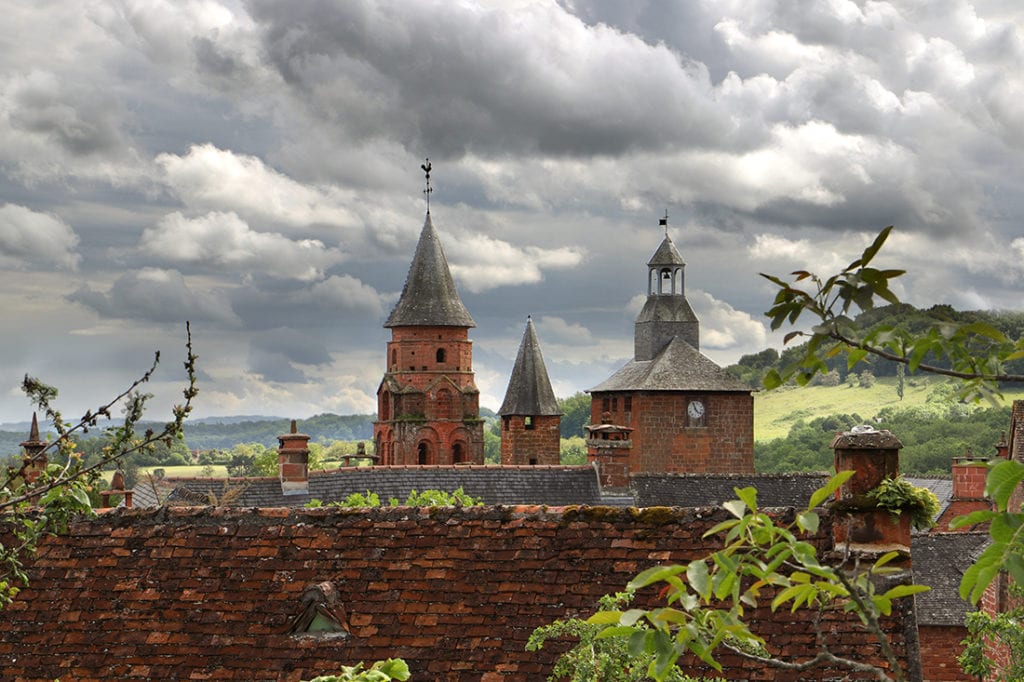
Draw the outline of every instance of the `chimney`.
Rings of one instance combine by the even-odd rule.
[[[877,554],[895,550],[905,553],[909,562],[910,530],[909,515],[903,514],[894,519],[890,511],[877,507],[875,501],[867,497],[867,493],[878,486],[884,478],[898,476],[899,451],[904,445],[888,430],[879,431],[869,426],[857,426],[847,432],[837,434],[832,443],[836,472],[852,470],[856,473],[836,492],[836,514],[833,529],[834,541],[837,549],[848,544],[850,551]]]
[[[49,444],[40,438],[36,413],[33,413],[30,433],[28,439],[19,445],[24,449],[23,472],[26,483],[31,484],[44,472],[48,463],[48,458],[45,451]]]
[[[308,492],[308,459],[309,455],[308,444],[311,436],[297,433],[296,421],[292,420],[289,434],[278,436],[279,444],[279,475],[283,494],[301,494]]]
[[[953,500],[982,500],[986,497],[984,493],[987,473],[987,458],[976,458],[970,450],[963,456],[954,458],[952,468],[952,483],[953,487],[952,494]],[[982,508],[989,508],[987,501]]]

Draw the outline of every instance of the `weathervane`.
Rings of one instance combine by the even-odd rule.
[[[432,167],[428,157],[423,165],[421,163],[421,169],[425,172],[426,182],[426,187],[423,192],[426,198],[427,213],[429,214],[430,210],[430,194],[432,193],[432,189],[430,185],[430,174]]]
[[[666,208],[664,218],[659,219],[659,226],[663,227],[665,232],[665,236],[668,237],[668,220],[669,214]]]

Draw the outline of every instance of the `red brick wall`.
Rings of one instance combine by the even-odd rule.
[[[348,510],[242,510],[171,508],[113,513],[73,524],[68,535],[44,539],[29,570],[31,582],[0,615],[0,680],[212,679],[297,680],[337,670],[340,665],[395,656],[407,659],[417,680],[544,680],[563,647],[555,643],[535,653],[523,649],[532,629],[558,618],[591,613],[601,595],[620,590],[637,572],[658,563],[683,561],[716,550],[721,540],[701,537],[710,526],[728,518],[723,509],[648,509],[479,507],[467,508]],[[351,635],[348,639],[297,638],[284,634],[300,608],[299,597],[308,585],[330,580],[339,593]],[[768,610],[769,594],[760,608],[748,611],[757,628],[786,655],[809,656],[815,649],[815,633],[807,613]],[[853,618],[836,609],[826,614],[821,630],[835,653],[871,661],[879,660],[877,649]],[[836,670],[816,670],[790,675],[724,655],[724,678],[750,680],[837,679]],[[904,649],[902,609],[883,622],[900,657]]]
[[[468,327],[397,327],[392,329],[392,339],[386,346],[386,376],[378,391],[378,418],[374,426],[374,440],[381,464],[412,465],[420,464],[418,443],[428,441],[427,464],[450,464],[456,460],[455,445],[461,449],[459,461],[483,464],[483,443],[482,422],[477,421],[479,415],[478,394],[475,386],[472,365],[472,343],[468,338]],[[388,378],[403,388],[414,388],[413,392],[391,393]],[[438,361],[438,350],[444,350],[444,360]],[[420,418],[413,422],[409,417]]]
[[[957,662],[957,656],[963,651],[962,640],[968,635],[965,626],[921,626],[919,629],[922,674],[924,682],[960,682],[967,678]]]
[[[593,394],[591,423],[601,424],[605,396],[615,397],[618,410],[612,412],[611,423],[633,427],[629,462],[630,472],[699,473],[753,473],[753,396],[747,393],[702,393],[664,391],[628,394]],[[687,413],[688,403],[693,397],[704,400],[707,415],[704,427],[690,427]],[[631,397],[631,413],[623,410],[626,395]]]
[[[532,416],[533,429],[526,429],[525,416],[517,415],[510,415],[502,418],[500,453],[502,465],[527,465],[531,464],[556,465],[560,463],[560,415],[550,415]]]

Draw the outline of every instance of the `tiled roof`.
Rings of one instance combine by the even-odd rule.
[[[499,415],[558,415],[562,414],[552,389],[532,320],[528,318],[526,327],[512,372],[504,400],[498,412]]]
[[[337,671],[340,666],[392,657],[406,658],[416,680],[523,682],[545,679],[566,644],[553,643],[534,653],[524,650],[530,631],[556,619],[592,613],[600,596],[618,591],[640,571],[658,563],[683,561],[720,548],[721,539],[703,533],[729,516],[721,509],[624,510],[579,508],[498,507],[349,510],[171,508],[119,511],[72,523],[67,534],[44,538],[28,566],[29,583],[0,614],[0,680],[228,679],[291,682]],[[835,654],[879,662],[878,650],[855,616],[834,609],[823,615],[819,633],[805,611],[770,610],[768,597],[747,612],[754,628],[769,634],[784,632],[780,652],[806,659],[817,648],[820,635]],[[776,678],[759,663],[723,655],[727,679],[768,680]],[[898,657],[905,656],[906,611],[898,607],[883,623]],[[311,598],[342,631],[297,634],[308,621]],[[836,670],[823,668],[800,673],[801,679],[835,679]],[[639,592],[640,604],[653,604],[654,587]],[[828,548],[826,531],[810,541]],[[692,667],[690,673],[708,676],[710,669]]]
[[[757,487],[759,507],[805,507],[812,493],[826,483],[830,476],[822,473],[752,474],[653,474],[641,473],[630,476],[630,487],[638,507],[666,506],[683,507],[717,506],[736,498],[734,488]]]
[[[919,625],[963,625],[966,614],[976,609],[959,597],[959,587],[964,571],[972,564],[990,540],[987,533],[962,532],[958,533],[932,533],[913,536],[911,544],[912,563],[915,583],[930,586],[930,590],[915,596]]]
[[[180,501],[192,504],[215,504],[238,507],[300,507],[315,498],[325,503],[341,500],[354,493],[375,492],[384,501],[393,497],[404,501],[412,490],[436,489],[450,492],[460,487],[468,494],[490,504],[538,504],[556,506],[575,504],[600,505],[601,495],[596,472],[591,466],[546,466],[439,465],[435,466],[401,466],[351,467],[321,472],[310,472],[308,493],[284,495],[278,478],[168,478],[158,483],[161,493],[159,503],[150,483],[144,482],[135,487],[134,505],[138,507],[158,506],[172,490]]]
[[[474,327],[475,323],[461,301],[452,278],[443,249],[428,211],[400,299],[391,313],[384,326],[388,328],[407,326],[437,326]]]
[[[652,360],[642,361],[632,360],[601,384],[591,389],[590,392],[626,391],[734,391],[751,392],[751,388],[729,374],[680,338],[674,337]]]

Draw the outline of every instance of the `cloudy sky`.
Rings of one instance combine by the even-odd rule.
[[[763,323],[772,292],[756,273],[842,267],[883,227],[897,225],[885,257],[910,269],[899,294],[919,306],[943,301],[962,308],[1019,308],[1024,270],[1024,13],[1018,1],[715,0],[622,2],[615,0],[314,0],[287,3],[268,0],[2,0],[0,34],[0,421],[23,421],[31,410],[19,387],[26,371],[60,387],[65,414],[78,414],[127,384],[162,350],[153,416],[162,416],[181,387],[185,320],[191,321],[202,373],[197,415],[264,414],[303,417],[323,412],[372,412],[384,362],[385,320],[401,289],[424,215],[422,160],[433,162],[432,213],[465,303],[479,326],[471,332],[482,405],[498,407],[527,315],[533,316],[557,395],[566,396],[600,382],[632,355],[632,323],[645,291],[645,263],[662,238],[657,219],[669,211],[671,234],[687,262],[687,293],[702,322],[702,351],[722,365],[779,342]]]

